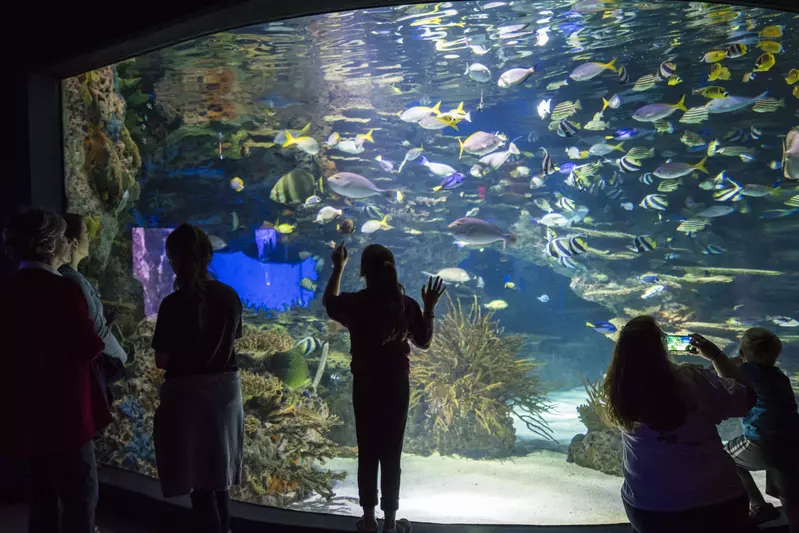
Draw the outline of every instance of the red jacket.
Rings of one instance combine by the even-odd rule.
[[[87,305],[78,285],[45,269],[31,268],[18,271],[0,286],[0,419],[4,428],[0,433],[0,453],[22,458],[57,453],[83,445],[95,436],[96,432],[110,422],[111,417],[91,362],[105,349],[88,316]]]

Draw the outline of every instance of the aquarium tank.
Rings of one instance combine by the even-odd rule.
[[[212,275],[236,289],[245,307],[243,338],[237,344],[245,410],[244,482],[232,491],[238,500],[303,511],[359,516],[348,333],[327,317],[321,302],[335,244],[345,242],[356,266],[346,271],[342,290],[359,290],[358,255],[371,242],[393,250],[406,292],[416,299],[429,274],[447,281],[430,350],[411,352],[412,395],[403,458],[401,517],[441,523],[592,524],[623,522],[619,431],[605,423],[602,384],[618,330],[634,315],[651,314],[670,335],[699,332],[734,354],[741,332],[754,324],[775,330],[786,345],[780,365],[797,382],[799,232],[799,39],[796,13],[700,2],[609,0],[515,0],[419,4],[330,13],[220,31],[63,80],[64,163],[69,210],[87,216],[92,255],[82,267],[108,303],[122,310],[114,331],[131,355],[127,379],[115,385],[114,421],[97,442],[98,462],[156,477],[151,433],[161,380],[150,344],[160,301],[174,289],[163,243],[171,230],[186,221],[206,230],[214,246]],[[725,441],[741,431],[734,419],[719,426]],[[674,353],[676,360],[702,363],[688,354]]]

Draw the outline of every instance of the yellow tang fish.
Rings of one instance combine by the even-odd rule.
[[[798,82],[799,80],[799,69],[791,69],[786,77],[786,82],[788,85],[792,85]]]
[[[774,55],[768,52],[758,57],[755,63],[755,67],[753,70],[756,72],[765,72],[771,69],[775,64],[776,60]]]
[[[730,72],[728,68],[723,66],[719,64],[714,64],[711,68],[708,78],[709,81],[724,80],[730,80]]]
[[[771,38],[780,38],[783,34],[782,30],[782,26],[778,25],[773,25],[763,28],[759,33],[760,37]]]
[[[776,54],[783,53],[784,49],[782,44],[774,41],[759,41],[755,47],[769,53]]]
[[[716,63],[728,57],[728,51],[724,50],[713,50],[708,52],[702,57],[701,61],[707,63]]]

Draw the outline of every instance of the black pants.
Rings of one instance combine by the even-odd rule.
[[[229,495],[228,491],[214,491],[203,489],[193,490],[190,495],[195,522],[193,531],[199,533],[227,533],[230,527],[229,506]]]
[[[367,508],[377,506],[377,489],[378,467],[381,473],[381,510],[386,511],[394,511],[398,510],[401,469],[400,463],[409,404],[409,377],[402,373],[383,378],[371,377],[356,377],[354,381],[353,400],[358,448],[358,481],[360,505]]]
[[[29,526],[29,533],[95,533],[95,512],[98,496],[98,486],[96,465],[93,440],[80,447],[63,453],[34,458],[29,462],[33,494],[30,507]]]
[[[752,531],[748,521],[748,498],[743,494],[739,497],[719,504],[674,512],[660,512],[646,511],[634,508],[624,503],[626,513],[634,531],[638,533],[748,533]]]

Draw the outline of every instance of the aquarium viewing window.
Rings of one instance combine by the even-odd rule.
[[[207,231],[215,249],[211,272],[238,292],[245,307],[244,335],[238,346],[246,419],[244,483],[232,492],[241,501],[308,512],[359,516],[348,333],[328,318],[321,303],[333,246],[344,241],[355,263],[366,245],[379,242],[393,249],[407,294],[416,298],[429,273],[441,275],[449,285],[430,350],[411,353],[412,400],[406,432],[400,513],[411,520],[444,523],[513,524],[602,524],[623,522],[620,433],[603,421],[602,381],[619,327],[636,314],[651,314],[670,335],[699,332],[731,351],[743,330],[755,324],[777,330],[786,346],[780,363],[799,389],[795,292],[799,278],[799,194],[790,150],[799,151],[799,43],[796,13],[698,2],[601,0],[450,2],[374,8],[291,19],[215,33],[63,80],[63,133],[68,210],[86,215],[93,253],[83,267],[105,299],[123,311],[114,331],[133,356],[126,380],[116,386],[115,421],[97,441],[98,462],[156,477],[151,433],[161,376],[150,347],[159,302],[172,291],[173,276],[164,252],[165,237],[181,222],[190,222]],[[718,427],[724,440],[741,433],[737,419]],[[356,267],[343,280],[344,291],[361,287]]]

